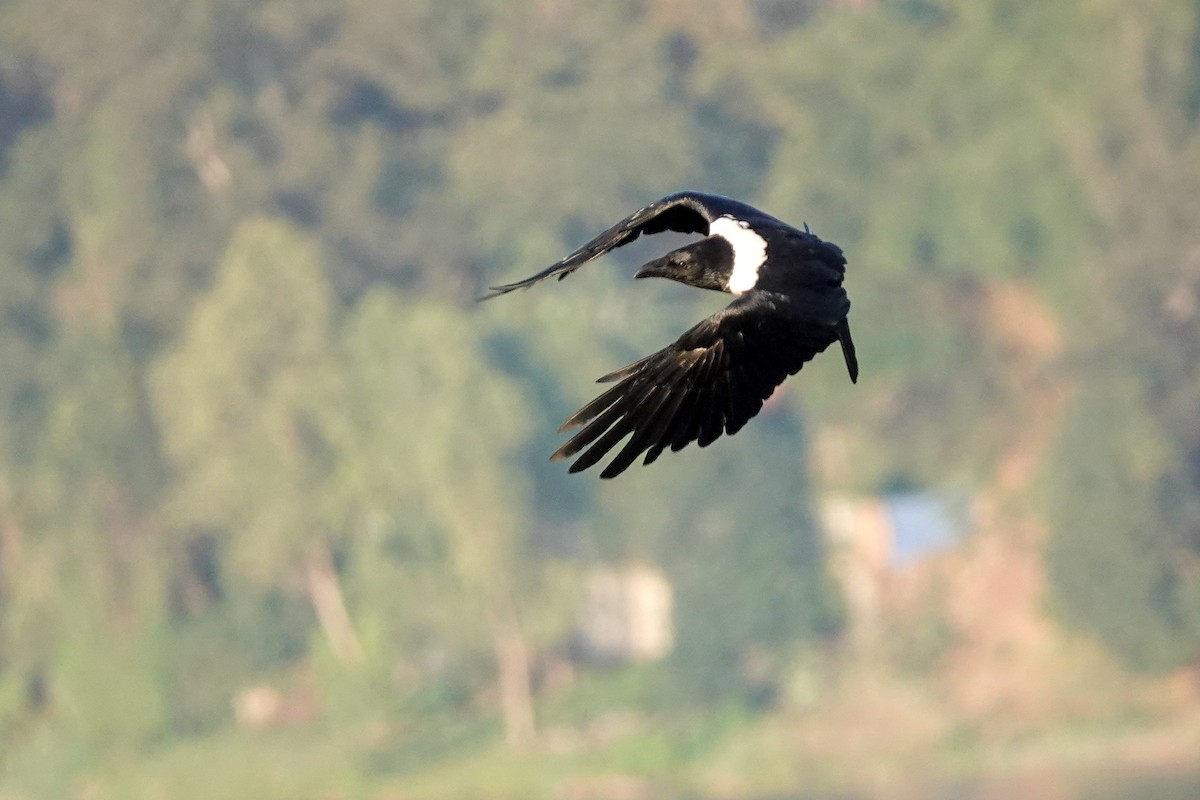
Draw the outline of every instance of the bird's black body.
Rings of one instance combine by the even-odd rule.
[[[679,192],[642,208],[549,268],[526,280],[493,288],[491,298],[554,277],[563,278],[586,263],[643,235],[669,230],[707,235],[643,266],[635,277],[664,277],[697,287],[736,294],[731,305],[688,330],[673,344],[598,380],[616,384],[567,420],[559,431],[579,431],[551,457],[556,460],[582,453],[570,468],[571,473],[593,466],[627,437],[631,437],[601,473],[604,478],[617,476],[645,452],[644,464],[650,464],[668,447],[676,451],[695,440],[703,448],[724,433],[733,435],[755,414],[779,384],[835,341],[840,341],[852,382],[857,380],[858,366],[847,320],[850,303],[842,284],[846,262],[840,248],[817,237],[806,228],[801,231],[737,200],[695,192]]]

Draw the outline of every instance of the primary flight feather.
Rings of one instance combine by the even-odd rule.
[[[676,452],[694,440],[703,448],[724,433],[733,435],[755,414],[780,383],[837,340],[840,344],[852,382],[857,380],[858,366],[847,318],[850,302],[842,285],[846,261],[840,248],[815,236],[809,229],[799,230],[747,204],[720,196],[689,191],[672,194],[636,211],[549,268],[525,280],[494,287],[485,300],[555,277],[561,279],[590,261],[643,235],[672,231],[706,236],[644,265],[634,277],[666,277],[696,287],[731,293],[736,298],[725,308],[688,330],[674,343],[598,380],[615,384],[568,419],[559,431],[577,431],[550,459],[558,460],[578,455],[568,471],[574,473],[595,465],[628,436],[628,440],[601,472],[601,478],[614,478],[645,453],[643,464],[651,463],[668,447]]]

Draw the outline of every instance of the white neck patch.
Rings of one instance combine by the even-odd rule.
[[[722,216],[710,223],[709,228],[710,235],[719,236],[729,242],[733,250],[734,259],[733,268],[727,284],[731,293],[738,295],[754,288],[757,282],[759,269],[766,260],[767,243],[760,235],[751,230],[748,223],[737,220],[729,216]]]

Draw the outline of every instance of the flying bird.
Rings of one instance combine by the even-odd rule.
[[[600,474],[609,479],[625,471],[644,452],[644,464],[651,464],[667,447],[676,452],[695,440],[703,448],[725,433],[733,435],[755,415],[780,383],[837,340],[840,344],[852,382],[857,382],[858,366],[847,318],[850,302],[842,285],[846,261],[841,248],[812,234],[806,223],[802,231],[742,202],[717,195],[686,191],[669,195],[638,210],[544,271],[518,282],[492,287],[485,300],[555,277],[561,279],[605,253],[635,240],[639,235],[675,231],[706,236],[642,266],[634,277],[662,277],[700,288],[730,293],[735,298],[727,307],[689,329],[675,343],[598,379],[615,385],[573,414],[558,431],[578,431],[550,457],[553,462],[580,454],[568,470],[573,473],[596,465],[627,436],[631,437]]]

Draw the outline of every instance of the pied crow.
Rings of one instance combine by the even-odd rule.
[[[668,446],[676,452],[694,440],[703,448],[724,433],[734,434],[759,411],[776,386],[835,341],[839,341],[852,382],[857,382],[858,365],[847,319],[850,303],[842,284],[846,262],[841,248],[812,234],[807,225],[801,231],[743,202],[711,194],[687,191],[669,195],[633,213],[552,266],[525,280],[494,287],[484,300],[555,277],[561,279],[592,260],[643,235],[672,231],[706,236],[644,265],[634,277],[662,277],[700,288],[731,293],[736,297],[727,307],[688,330],[675,343],[597,380],[616,384],[570,417],[558,431],[579,431],[550,457],[555,461],[581,453],[568,470],[573,473],[595,465],[626,436],[631,437],[601,473],[602,478],[616,477],[645,452],[644,465],[653,462]]]

